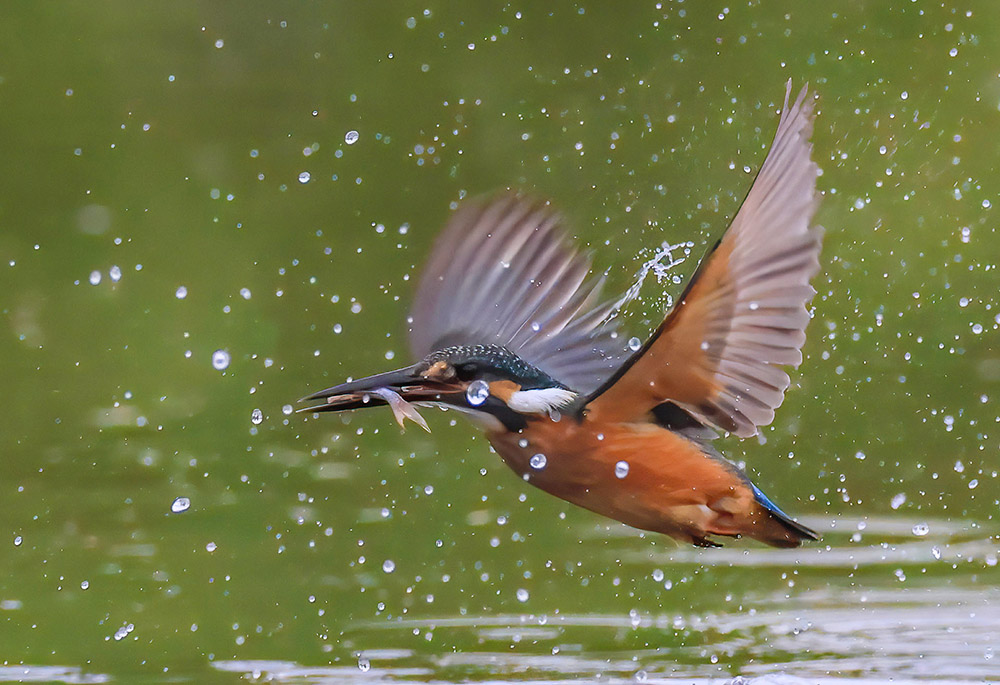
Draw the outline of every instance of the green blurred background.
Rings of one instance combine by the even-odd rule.
[[[0,6],[0,559],[0,680],[227,682],[256,677],[282,682],[377,680],[705,680],[768,675],[977,681],[1000,674],[998,412],[1000,389],[997,160],[1000,123],[1000,4],[893,2],[474,3],[6,3]],[[820,94],[814,144],[825,198],[818,217],[827,233],[804,363],[764,440],[719,442],[778,503],[825,534],[822,542],[789,552],[737,541],[720,550],[695,551],[605,520],[534,490],[507,471],[483,438],[453,414],[428,413],[433,433],[400,432],[387,410],[317,418],[290,413],[298,396],[345,379],[409,363],[404,322],[413,282],[436,234],[460,199],[510,187],[553,200],[618,291],[663,241],[695,243],[680,277],[725,228],[765,154],[788,78]],[[677,285],[648,279],[625,319],[629,334],[648,334]]]

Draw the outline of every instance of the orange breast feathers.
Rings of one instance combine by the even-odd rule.
[[[705,535],[746,535],[757,538],[770,517],[756,501],[747,479],[732,465],[718,457],[708,455],[694,443],[673,432],[651,424],[615,423],[596,427],[585,419],[583,424],[564,416],[558,423],[547,419],[532,421],[523,433],[488,432],[491,443],[507,464],[530,483],[558,497],[637,528],[662,533],[697,544],[706,544]]]

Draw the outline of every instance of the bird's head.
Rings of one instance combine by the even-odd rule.
[[[437,350],[411,366],[347,382],[307,396],[302,401],[326,400],[324,404],[314,405],[299,410],[303,412],[341,411],[374,406],[390,406],[401,424],[403,418],[410,418],[427,428],[410,404],[443,406],[461,411],[489,429],[518,431],[526,427],[528,419],[557,413],[573,403],[578,394],[501,345],[492,345],[456,345]]]

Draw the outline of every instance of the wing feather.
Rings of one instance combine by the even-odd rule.
[[[789,80],[774,142],[751,188],[725,236],[705,258],[680,299],[651,338],[604,385],[587,398],[586,412],[603,420],[622,421],[640,420],[663,403],[673,404],[713,426],[747,438],[772,421],[790,381],[782,366],[799,365],[809,316],[806,306],[815,292],[809,283],[818,270],[822,229],[811,222],[819,200],[815,185],[819,168],[810,160],[813,101],[806,86],[789,107],[791,84]]]
[[[590,277],[591,261],[570,244],[562,229],[561,218],[545,205],[509,195],[489,201],[466,202],[455,214],[437,240],[423,272],[409,319],[411,350],[418,358],[450,345],[496,344],[506,346],[510,351],[580,393],[589,393],[608,377],[623,358],[614,340],[615,325],[603,323],[613,304],[601,298],[603,279]]]

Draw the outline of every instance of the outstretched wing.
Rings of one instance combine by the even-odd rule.
[[[613,304],[601,302],[600,292],[603,278],[590,277],[590,260],[571,245],[562,231],[560,217],[545,205],[507,195],[489,202],[468,202],[461,207],[438,238],[420,280],[409,321],[411,350],[419,358],[435,350],[454,345],[499,344],[581,394],[593,391],[621,363],[621,354],[614,353],[613,326],[601,325]]]
[[[790,80],[774,142],[749,192],[726,234],[700,265],[680,299],[650,339],[607,382],[587,399],[586,412],[603,420],[620,421],[639,420],[664,403],[672,403],[703,422],[744,437],[754,435],[759,427],[770,423],[790,381],[782,365],[799,365],[809,316],[806,306],[815,293],[809,282],[818,270],[822,228],[810,224],[819,199],[815,186],[818,168],[810,159],[813,103],[806,86],[789,108]]]

